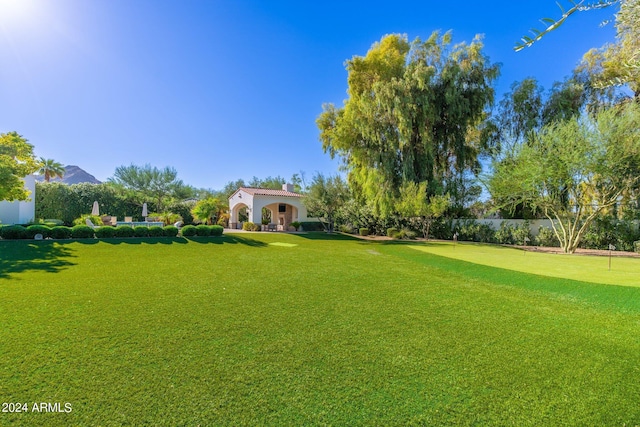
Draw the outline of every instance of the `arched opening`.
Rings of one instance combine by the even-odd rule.
[[[249,214],[250,216],[249,207],[245,204],[241,203],[234,206],[231,212],[229,223],[229,228],[234,229],[242,229],[243,223],[249,220]]]
[[[292,222],[298,221],[298,208],[290,204],[278,202],[265,206],[264,210],[270,211],[270,219],[268,227],[269,230],[286,231],[290,231]]]

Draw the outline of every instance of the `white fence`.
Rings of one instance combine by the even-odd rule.
[[[524,220],[522,219],[457,219],[453,221],[453,226],[461,222],[463,223],[466,221],[474,221],[480,224],[487,224],[491,226],[496,231],[500,229],[501,223],[506,222],[506,223],[515,227],[519,227],[521,225],[526,221],[530,222],[529,223],[530,231],[532,236],[536,237],[541,226],[551,229],[551,221],[547,219]]]

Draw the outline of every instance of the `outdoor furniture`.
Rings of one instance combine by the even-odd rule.
[[[94,225],[92,221],[88,218],[86,218],[86,225],[92,228],[93,229],[99,228],[98,227]]]
[[[273,223],[269,223],[267,227],[267,231],[277,231],[277,224]]]
[[[132,217],[130,216],[125,216],[124,218],[124,222],[128,222],[129,223],[133,222]]]
[[[101,217],[103,224],[109,226],[114,226],[116,225],[117,217],[113,216],[107,216],[109,215]]]

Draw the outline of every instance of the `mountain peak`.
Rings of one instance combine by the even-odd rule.
[[[98,184],[102,183],[93,176],[78,166],[74,165],[67,165],[64,169],[66,170],[62,179],[58,178],[52,179],[49,181],[54,182],[60,182],[68,185],[82,183],[87,183]],[[44,177],[41,175],[36,175],[36,181],[44,181]]]

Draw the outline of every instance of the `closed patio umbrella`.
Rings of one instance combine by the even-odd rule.
[[[142,212],[142,216],[145,220],[146,222],[146,218],[148,215],[147,202],[143,203]]]
[[[99,216],[99,205],[97,201],[94,201],[91,213],[91,215],[95,216]]]

